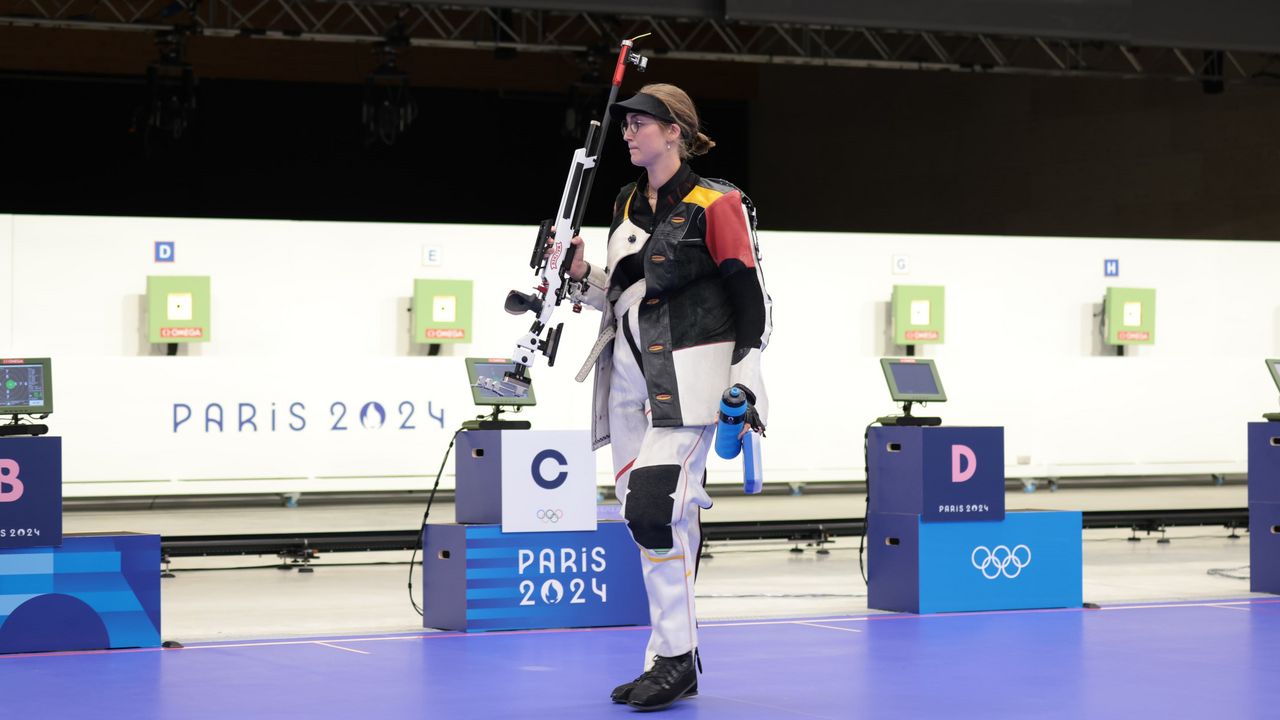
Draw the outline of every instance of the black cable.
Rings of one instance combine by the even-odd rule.
[[[346,562],[295,564],[290,564],[286,562],[267,565],[233,566],[194,568],[169,568],[169,572],[177,573],[230,571],[272,569],[282,570],[286,569],[291,570],[303,567],[318,569],[329,569],[349,567],[389,566],[394,565],[412,565],[412,561],[377,561],[356,563]]]
[[[1250,564],[1232,568],[1212,568],[1207,570],[1208,575],[1228,578],[1233,579],[1246,580],[1250,580]]]
[[[738,549],[734,549],[725,545],[733,541],[722,541],[716,545],[715,552],[716,556],[725,555],[750,554],[773,553],[778,553],[786,549],[783,547]],[[820,548],[831,552],[838,551],[853,550],[853,547],[824,547]],[[782,541],[787,544],[794,544],[790,541]],[[812,543],[808,543],[807,546],[812,546]]]
[[[1098,538],[1083,538],[1081,542],[1105,543],[1128,542],[1133,538],[1127,536],[1116,536],[1118,537]],[[1217,535],[1176,535],[1167,539],[1182,541],[1190,540],[1213,539],[1221,539],[1227,536]],[[1120,528],[1089,528],[1087,527],[1083,530],[1111,530]]]
[[[414,609],[421,617],[424,613],[423,608],[418,605],[413,593],[413,571],[418,551],[422,549],[422,537],[444,468],[456,441],[456,437],[465,429],[460,427],[453,435],[446,450],[432,488],[430,492],[413,552],[409,564],[408,591],[411,603]]]
[[[253,570],[266,569],[280,569],[284,563],[276,563],[267,565],[233,566],[198,568],[175,568],[171,567],[166,571],[173,573],[208,572],[221,571]]]

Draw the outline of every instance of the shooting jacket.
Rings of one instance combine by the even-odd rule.
[[[767,422],[767,400],[759,362],[771,330],[771,302],[765,290],[750,202],[740,190],[727,182],[699,177],[685,165],[658,192],[657,210],[650,215],[645,193],[646,177],[621,188],[609,234],[607,267],[593,267],[570,297],[602,311],[601,334],[614,328],[621,303],[637,302],[639,310],[639,336],[605,344],[595,362],[592,437],[594,450],[609,443],[609,389],[614,349],[638,352],[647,386],[652,427],[706,426],[715,422],[722,392],[739,382],[755,393],[761,419]],[[631,273],[616,273],[620,262],[638,254],[642,266],[629,259]],[[630,276],[641,266],[643,270],[643,295]],[[651,234],[641,225],[652,225]]]

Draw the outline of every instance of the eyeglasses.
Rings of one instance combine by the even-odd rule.
[[[657,121],[641,122],[637,117],[630,120],[625,120],[620,124],[621,130],[624,133],[630,131],[633,135],[638,133],[642,129],[648,125],[659,124]]]

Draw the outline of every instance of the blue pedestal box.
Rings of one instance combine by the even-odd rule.
[[[915,514],[873,513],[868,516],[868,604],[870,608],[917,613],[1071,607],[1082,606],[1082,516],[1080,512],[1012,512],[999,522],[927,523]]]
[[[872,427],[868,438],[869,508],[870,513],[920,514],[925,522],[999,520],[1005,516],[1003,427]]]
[[[61,437],[14,437],[0,438],[0,548],[54,547],[62,544],[62,500]]]
[[[456,486],[455,499],[455,520],[460,523],[475,524],[502,523],[509,532],[540,531],[541,519],[534,517],[539,508],[554,508],[562,511],[560,528],[583,531],[593,529],[595,524],[596,490],[595,459],[590,448],[590,434],[585,431],[524,430],[469,430],[459,434],[455,459]]]
[[[1248,488],[1250,547],[1250,589],[1254,592],[1280,593],[1280,422],[1253,422],[1248,426]]]
[[[1264,502],[1249,502],[1250,555],[1250,591],[1280,594],[1280,503]],[[1252,473],[1249,480],[1252,484]]]
[[[502,474],[501,443],[502,431],[485,430],[481,431],[466,431],[459,434],[455,459],[456,490],[455,495],[455,520],[460,523],[502,523]]]
[[[624,522],[600,522],[595,532],[502,533],[499,525],[428,524],[423,537],[423,627],[471,631],[634,625],[649,624],[647,598],[641,574],[638,550]]]
[[[159,535],[120,534],[116,535],[66,535],[60,548],[0,549],[0,653],[36,652],[160,646],[161,619],[160,586],[160,539]]]
[[[1255,422],[1248,425],[1248,500],[1250,504],[1258,502],[1280,503],[1280,422]]]

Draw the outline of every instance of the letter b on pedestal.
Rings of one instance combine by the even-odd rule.
[[[20,466],[16,461],[9,459],[0,459],[0,503],[15,502],[21,498],[24,492],[24,486],[19,477]]]

